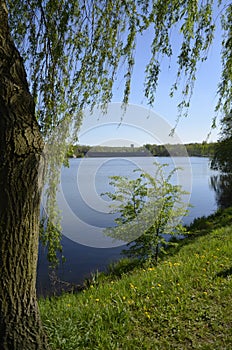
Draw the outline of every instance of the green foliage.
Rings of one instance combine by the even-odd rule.
[[[67,158],[81,158],[85,156],[91,148],[91,146],[81,145],[69,145],[67,152]]]
[[[187,149],[188,156],[210,157],[214,155],[215,150],[217,147],[217,143],[210,143],[202,142],[204,143],[200,143],[180,144],[171,144],[163,145],[147,144],[144,146],[152,155],[157,156],[167,157],[168,156],[186,156],[186,151]]]
[[[221,137],[216,145],[214,154],[211,159],[211,168],[215,170],[219,170],[221,173],[211,178],[211,184],[216,193],[216,199],[218,207],[225,208],[232,205],[232,197],[231,193],[232,189],[232,156],[231,158],[232,150],[232,112],[231,112],[223,118],[221,122],[222,127],[221,130]]]
[[[228,174],[232,174],[232,159],[231,155],[232,151],[232,136],[230,136],[230,137],[218,142],[217,146],[216,147],[214,156],[211,163],[211,168],[214,169],[219,170]],[[231,131],[232,133],[232,128]]]
[[[120,214],[115,220],[117,226],[105,229],[105,234],[115,239],[119,239],[128,243],[129,249],[124,251],[126,255],[157,263],[159,251],[163,249],[167,245],[172,243],[165,240],[167,234],[175,235],[185,233],[185,229],[180,222],[182,217],[187,214],[187,205],[183,203],[183,195],[188,194],[181,189],[181,186],[171,184],[171,179],[176,170],[176,168],[165,177],[164,170],[165,165],[154,163],[156,168],[154,176],[140,170],[134,170],[140,175],[135,179],[130,179],[120,176],[112,176],[110,184],[114,186],[114,193],[108,191],[106,194],[112,201],[111,208],[113,208],[112,212]]]
[[[189,232],[194,234],[198,233],[203,234],[207,234],[211,231],[217,229],[227,226],[232,225],[232,207],[229,207],[229,208],[217,210],[215,213],[207,217],[204,216],[199,218],[194,219],[194,221],[189,225],[188,230]]]
[[[149,29],[154,30],[151,39],[151,55],[146,67],[145,94],[150,104],[154,102],[162,57],[172,57],[174,52],[179,51],[177,58],[178,67],[176,80],[171,90],[171,96],[181,85],[182,100],[179,105],[180,111],[188,108],[196,77],[198,63],[205,60],[213,40],[216,23],[213,18],[219,13],[221,17],[221,25],[223,33],[222,49],[222,75],[218,91],[219,95],[218,109],[222,109],[227,115],[231,99],[231,22],[232,4],[225,4],[220,1],[206,0],[199,2],[195,0],[181,1],[151,1],[113,0],[105,2],[101,1],[89,1],[88,2],[48,0],[42,1],[32,0],[29,7],[27,1],[17,0],[6,0],[9,11],[9,23],[13,37],[24,59],[32,92],[35,98],[38,120],[41,126],[41,131],[47,136],[60,124],[65,130],[66,140],[71,132],[70,128],[71,124],[75,133],[78,129],[82,118],[81,111],[88,106],[92,108],[99,103],[104,106],[111,100],[113,83],[117,75],[117,70],[123,62],[125,73],[124,103],[128,102],[133,67],[135,63],[134,58],[137,36],[142,34]],[[177,49],[173,32],[178,34],[182,42]],[[175,42],[175,50],[172,49]],[[183,76],[183,84],[180,83]]]
[[[45,209],[53,226],[60,228],[60,215],[57,211],[56,202],[56,197],[60,171],[65,159],[68,146],[77,141],[77,136],[83,117],[83,111],[87,106],[90,110],[99,105],[104,109],[112,97],[112,90],[113,82],[116,78],[117,68],[123,63],[126,71],[125,76],[124,103],[128,101],[132,68],[134,64],[133,58],[136,34],[140,27],[139,16],[135,2],[131,0],[124,2],[118,1],[85,1],[47,0],[43,1],[33,0],[31,2],[18,0],[14,1],[8,0],[6,4],[9,11],[9,24],[13,38],[24,61],[31,92],[34,98],[37,119],[46,144],[44,155],[46,162],[45,178],[47,203]],[[48,239],[49,248],[58,244],[57,237],[52,228],[44,237],[44,243]]]
[[[59,172],[66,156],[67,146],[77,141],[77,134],[83,118],[83,110],[88,107],[91,111],[96,106],[101,106],[104,111],[112,98],[113,85],[120,67],[124,68],[124,93],[122,99],[124,105],[128,104],[132,74],[135,61],[135,53],[137,37],[144,34],[147,30],[151,30],[151,51],[145,72],[145,95],[150,105],[154,104],[162,58],[169,58],[175,54],[178,67],[175,81],[170,92],[171,97],[179,88],[181,92],[181,100],[178,106],[180,115],[186,115],[194,87],[198,65],[206,59],[209,48],[213,41],[215,25],[213,9],[219,13],[223,35],[222,46],[222,73],[219,85],[217,110],[227,116],[231,108],[231,74],[232,70],[231,55],[232,5],[221,1],[205,0],[201,1],[191,0],[184,1],[138,0],[81,1],[59,0],[32,0],[29,5],[28,0],[5,0],[9,13],[9,24],[12,36],[24,61],[31,92],[34,97],[37,119],[47,147],[44,153],[47,169],[45,179],[47,183],[47,203],[46,210],[53,225],[59,225],[59,216],[55,211],[57,186],[59,182]],[[176,37],[177,33],[180,38],[180,45],[178,48]]]
[[[231,158],[232,146],[232,109],[231,109],[229,114],[225,115],[221,122],[222,126],[221,131],[221,136],[219,141],[216,146],[214,157],[212,158],[211,167],[225,173],[230,174],[232,173],[232,162]]]
[[[232,47],[232,4],[229,3],[224,6],[224,10],[221,14],[221,23],[223,32],[221,57],[222,67],[221,78],[218,87],[218,93],[219,97],[218,102],[216,108],[217,111],[222,111],[226,119],[229,115],[230,123],[231,126],[231,107],[232,95],[231,97],[232,89],[232,61],[231,57]],[[226,120],[222,121],[222,125],[224,125],[225,121]],[[228,131],[231,132],[231,127]]]
[[[163,350],[170,349],[217,349],[230,350],[232,341],[231,324],[232,303],[231,305],[232,271],[231,266],[232,252],[231,225],[217,230],[205,236],[200,237],[183,247],[175,254],[155,267],[140,268],[129,274],[123,274],[121,279],[108,281],[95,286],[91,285],[89,289],[77,294],[65,294],[60,297],[44,299],[39,301],[42,320],[47,332],[50,348],[56,350],[96,349],[102,350],[131,349]]]
[[[218,208],[220,208],[224,209],[229,207],[232,206],[232,178],[231,173],[223,173],[211,177],[211,185],[214,191],[215,191],[215,195]]]
[[[59,256],[59,254],[62,261],[63,262],[65,261],[65,257],[62,255],[62,251],[61,238],[62,237],[61,228],[60,229],[52,223],[49,219],[50,218],[45,219],[45,216],[43,216],[40,222],[40,239],[41,243],[45,246],[47,246],[47,259],[49,263],[52,267],[56,267],[60,261]]]
[[[151,155],[164,157],[173,156],[177,157],[178,156],[185,157],[187,152],[188,156],[211,157],[213,156],[219,144],[215,143],[210,143],[205,142],[201,143],[179,144],[166,144],[162,145],[150,144],[145,144],[144,146],[136,147],[123,147],[97,146],[75,145],[70,145],[67,151],[67,157],[83,157],[89,152],[88,156],[91,156],[92,151],[95,156],[101,153],[105,153],[113,157],[118,154],[123,155],[125,152],[128,156],[134,154],[138,155],[151,156]]]

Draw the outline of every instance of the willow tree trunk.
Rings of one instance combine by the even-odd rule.
[[[33,100],[29,92],[22,60],[11,39],[7,22],[7,13],[4,2],[0,0],[0,350],[23,350],[46,349],[47,345],[39,315],[35,289],[38,248],[39,220],[40,190],[39,182],[40,168],[40,160],[43,148],[43,143],[35,117]]]

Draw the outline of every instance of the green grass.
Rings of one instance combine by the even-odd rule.
[[[47,333],[51,349],[73,350],[80,349],[124,350],[145,349],[197,349],[222,350],[231,349],[232,343],[232,226],[226,226],[222,228],[210,229],[208,233],[190,240],[172,255],[161,261],[157,267],[138,267],[117,277],[112,275],[105,277],[101,276],[100,282],[77,294],[65,294],[61,296],[39,301],[43,323]]]

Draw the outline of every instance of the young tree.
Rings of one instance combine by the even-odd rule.
[[[107,236],[127,242],[129,249],[122,252],[128,256],[135,257],[153,263],[158,263],[159,250],[170,243],[167,239],[167,235],[174,235],[183,234],[185,230],[181,223],[182,217],[187,215],[187,211],[188,204],[184,203],[184,197],[187,193],[181,189],[181,186],[172,184],[171,179],[176,170],[175,169],[165,176],[164,165],[154,163],[156,170],[154,176],[138,169],[139,175],[136,179],[130,179],[125,176],[112,176],[110,183],[114,188],[114,192],[107,192],[106,195],[114,202],[110,205],[113,209],[112,212],[120,215],[115,219],[116,227],[106,228],[105,233]]]
[[[124,64],[125,70],[125,89],[123,103],[128,103],[137,35],[141,35],[150,26],[153,30],[153,38],[151,44],[151,58],[146,68],[145,93],[149,103],[153,104],[160,68],[160,57],[172,55],[171,33],[174,26],[179,25],[182,43],[178,57],[178,66],[177,79],[172,92],[177,89],[181,75],[187,77],[180,109],[188,106],[196,74],[197,63],[205,58],[213,38],[214,26],[212,15],[214,1],[206,0],[199,3],[195,0],[178,1],[144,0],[77,1],[73,0],[0,0],[0,191],[1,195],[0,214],[0,349],[43,349],[47,347],[38,314],[35,287],[39,226],[39,206],[44,172],[48,183],[47,204],[51,230],[45,237],[49,239],[51,248],[59,246],[57,229],[59,221],[55,206],[55,201],[59,170],[64,161],[66,144],[72,143],[77,134],[82,118],[82,111],[87,106],[91,108],[99,104],[104,108],[111,99],[113,82],[116,76],[118,67]],[[221,108],[226,112],[231,99],[231,21],[232,5],[222,4],[223,28],[225,35],[223,39],[223,69],[219,92]]]

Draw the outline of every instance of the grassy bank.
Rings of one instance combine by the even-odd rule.
[[[49,299],[40,300],[40,306],[43,322],[47,332],[51,348],[56,350],[97,349],[108,350],[119,349],[158,349],[231,349],[232,339],[232,240],[232,229],[230,225],[218,228],[220,221],[225,224],[230,221],[231,210],[224,220],[217,215],[212,219],[204,219],[195,224],[194,230],[200,235],[194,238],[186,240],[184,245],[156,267],[148,267],[136,268],[132,271],[124,274],[119,279],[112,275],[102,279],[101,283],[95,283],[79,294],[67,294]]]

